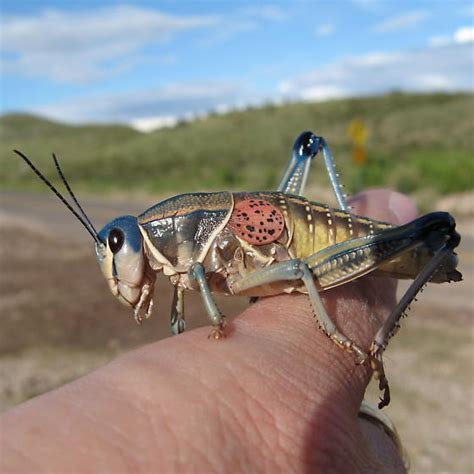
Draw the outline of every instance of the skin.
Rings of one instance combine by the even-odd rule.
[[[208,340],[209,327],[198,329],[148,345],[125,355],[85,377],[20,405],[0,418],[0,469],[1,473],[16,472],[283,472],[364,473],[405,472],[401,458],[393,442],[380,427],[356,416],[371,373],[367,366],[355,366],[353,355],[338,348],[318,329],[305,295],[280,295],[260,300],[226,325],[227,338],[219,341]],[[391,279],[365,278],[324,293],[324,302],[337,325],[361,346],[368,348],[372,337],[394,303],[396,283]],[[352,198],[355,213],[399,224],[414,219],[417,210],[408,198],[390,191],[373,190]]]

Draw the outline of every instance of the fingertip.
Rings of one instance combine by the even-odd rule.
[[[413,200],[409,197],[403,194],[387,189],[375,189],[362,192],[352,197],[349,201],[349,203],[353,210],[353,213],[366,216],[375,219],[390,222],[394,224],[402,224],[413,220],[417,215],[417,207]]]

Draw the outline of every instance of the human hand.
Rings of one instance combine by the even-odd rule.
[[[70,384],[25,403],[3,415],[0,420],[0,472],[268,472],[404,472],[402,460],[392,440],[377,426],[356,416],[371,372],[367,365],[356,366],[352,355],[339,349],[317,327],[307,297],[303,295],[281,295],[262,299],[229,323],[226,340],[211,341],[206,338],[210,328],[202,328],[154,343],[124,355],[108,365]],[[396,284],[391,280],[366,277],[360,280],[322,293],[324,304],[344,333],[366,348],[394,302]],[[414,206],[406,197],[378,189],[353,198],[354,213],[397,223],[409,221],[417,215]]]

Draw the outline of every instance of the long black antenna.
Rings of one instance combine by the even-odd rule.
[[[68,202],[56,188],[33,164],[28,157],[18,150],[12,150],[23,159],[33,171],[53,192],[62,202],[69,210],[81,223],[92,237],[97,244],[102,245],[103,244],[94,228],[88,225],[89,220],[86,221]]]
[[[81,206],[72,190],[61,169],[57,158],[54,152],[52,155],[57,171],[67,190],[80,211],[83,217],[87,222],[96,235],[98,234],[94,226],[86,214]]]

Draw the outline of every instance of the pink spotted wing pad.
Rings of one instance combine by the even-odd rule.
[[[276,241],[282,234],[284,227],[284,220],[281,212],[274,206],[265,200],[249,198],[236,203],[228,224],[230,228],[237,236],[253,245],[265,245]]]

